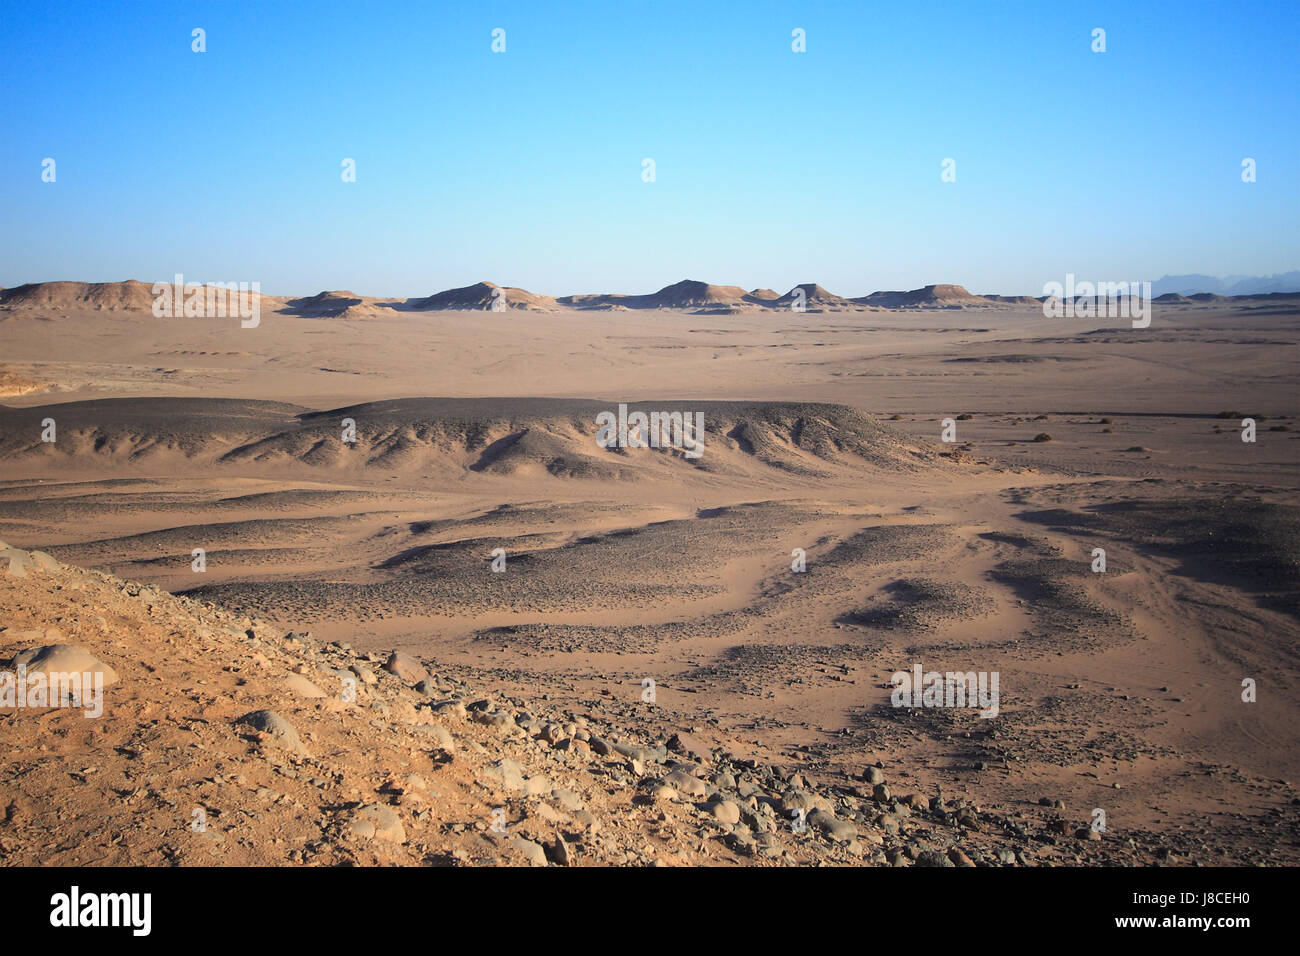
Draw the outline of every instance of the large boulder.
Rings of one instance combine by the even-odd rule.
[[[248,726],[264,735],[264,739],[277,746],[294,751],[303,751],[304,747],[298,733],[291,723],[280,715],[271,710],[258,710],[247,714],[239,718],[236,723]]]
[[[42,672],[48,675],[58,673],[100,673],[105,686],[115,683],[119,679],[113,668],[101,662],[88,651],[80,646],[58,643],[26,649],[16,655],[13,663],[14,669],[24,668],[28,674]]]

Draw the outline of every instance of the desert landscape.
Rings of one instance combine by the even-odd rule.
[[[152,282],[41,282],[0,291],[0,659],[66,646],[112,673],[98,721],[67,708],[0,710],[0,862],[13,864],[808,865],[977,866],[1294,865],[1300,861],[1300,705],[1292,691],[1300,677],[1300,294],[1158,296],[1146,327],[1099,315],[1049,319],[1039,298],[974,294],[953,283],[845,298],[810,282],[782,292],[683,280],[651,293],[548,296],[486,282],[405,299],[340,292],[258,298],[261,318],[155,316]],[[897,706],[895,676],[916,670],[996,676],[995,713],[966,706]],[[600,415],[703,415],[702,442],[600,443]]]

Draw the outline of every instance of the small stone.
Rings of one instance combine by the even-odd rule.
[[[948,856],[936,850],[924,850],[917,857],[914,864],[919,867],[953,867],[954,863],[950,860]]]
[[[650,798],[653,803],[668,803],[677,801],[679,795],[677,791],[669,785],[661,784],[654,787],[650,793]]]
[[[423,666],[413,657],[400,651],[393,651],[383,666],[385,670],[409,685],[416,685],[430,679],[429,675]]]
[[[756,835],[754,839],[756,851],[759,857],[770,859],[777,858],[785,854],[785,849],[777,835],[773,832],[765,832]]]
[[[663,778],[662,783],[673,788],[680,793],[697,797],[708,796],[708,787],[704,781],[680,770],[673,770]]]
[[[737,824],[740,820],[740,808],[734,802],[727,800],[719,800],[709,804],[708,809],[714,818],[723,824]]]
[[[59,562],[47,553],[39,550],[35,550],[30,552],[31,561],[40,569],[49,571],[56,570],[60,567]]]
[[[381,804],[371,804],[357,809],[353,814],[348,827],[349,832],[356,837],[364,839],[378,839],[398,843],[406,843],[405,830],[399,818],[393,810]]]
[[[9,548],[0,551],[0,562],[7,563],[7,576],[17,578],[26,578],[30,560],[27,553],[19,549]]]
[[[800,810],[812,810],[814,806],[813,798],[804,791],[792,789],[782,795],[780,803],[782,811],[788,816],[791,811]]]
[[[556,787],[552,792],[552,797],[564,810],[573,813],[583,808],[583,803],[580,797],[572,791],[561,787]]]
[[[302,698],[311,699],[324,698],[328,695],[302,674],[289,673],[284,680],[286,688],[292,693]]]
[[[486,778],[488,786],[494,784],[509,791],[524,792],[527,788],[521,765],[509,758],[504,758],[489,767],[483,769],[479,775],[481,783]]]
[[[726,835],[725,841],[732,850],[742,856],[751,856],[760,851],[758,843],[754,836],[747,830],[743,828],[737,828]]]
[[[438,724],[430,724],[426,725],[417,725],[413,730],[423,736],[431,738],[436,747],[440,750],[447,753],[453,753],[455,749],[454,740],[450,732],[444,727]]]
[[[837,842],[844,843],[857,838],[857,829],[851,822],[839,819],[822,810],[814,810],[808,815],[807,820],[809,824],[825,833]]]
[[[430,705],[430,709],[436,713],[447,712],[463,720],[467,715],[467,709],[463,703],[457,700],[447,700]]]
[[[471,718],[474,722],[485,725],[503,733],[510,731],[516,727],[513,720],[507,714],[500,712],[474,711]]]
[[[298,731],[284,718],[271,710],[258,710],[247,714],[237,720],[237,724],[247,725],[265,735],[265,738],[275,745],[294,751],[304,750]]]
[[[522,837],[516,837],[511,840],[509,845],[523,856],[531,866],[547,866],[547,860],[544,848],[539,844]]]
[[[571,866],[573,863],[573,853],[568,844],[561,835],[557,835],[555,842],[551,847],[549,856],[557,864],[563,866]]]

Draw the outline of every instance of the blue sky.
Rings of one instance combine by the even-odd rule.
[[[4,0],[0,40],[0,286],[55,279],[257,281],[272,295],[345,288],[368,295],[418,295],[483,279],[549,293],[652,290],[682,278],[783,290],[809,280],[846,295],[956,281],[978,292],[1033,293],[1066,275],[1118,281],[1181,273],[1268,274],[1300,268],[1299,3],[965,3],[273,3],[22,4]],[[1256,159],[1258,182],[1241,182],[1242,158]],[[191,52],[192,28],[206,29],[207,53]],[[806,30],[807,53],[791,52],[792,29]],[[341,182],[342,159],[356,159],[357,182]],[[506,29],[506,53],[491,52],[492,29]],[[1106,53],[1091,52],[1093,28],[1106,29]],[[56,159],[56,183],[41,182],[43,158]],[[943,159],[955,159],[957,182],[941,182]],[[656,182],[642,182],[642,159],[656,160]]]

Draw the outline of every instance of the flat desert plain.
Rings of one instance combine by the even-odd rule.
[[[335,316],[263,312],[259,326],[63,304],[0,309],[0,537],[10,545],[195,599],[314,643],[381,661],[397,650],[492,700],[523,701],[576,727],[613,728],[650,749],[601,781],[646,803],[645,834],[702,813],[723,824],[661,852],[633,837],[611,858],[571,834],[593,862],[911,862],[903,837],[957,861],[1035,863],[1300,863],[1300,581],[1299,306],[1285,299],[1157,306],[1147,329],[1123,319],[1046,318],[1037,306],[962,309],[406,311],[361,304]],[[784,840],[799,789],[822,793],[857,833],[809,856],[737,835],[724,812],[664,794],[664,742],[711,793],[731,794],[746,820],[770,793]],[[704,450],[598,447],[597,415],[620,407],[704,414]],[[998,708],[893,706],[893,674],[922,670],[997,675]],[[36,628],[31,592],[13,592],[6,613]],[[428,819],[434,846],[461,811],[444,805]],[[34,737],[6,786],[42,760]],[[163,681],[179,631],[149,665]],[[127,635],[113,666],[125,674],[137,663]],[[956,441],[941,441],[942,420],[953,419]],[[1255,441],[1242,441],[1244,417],[1256,421]],[[57,441],[41,441],[45,419],[54,419]],[[50,781],[49,800],[76,800]],[[454,859],[490,860],[472,848]]]

